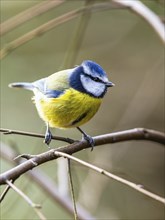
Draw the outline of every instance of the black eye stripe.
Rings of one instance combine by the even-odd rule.
[[[94,77],[85,73],[82,74],[87,77],[88,77],[94,81],[97,82],[105,83],[99,78],[97,77]]]

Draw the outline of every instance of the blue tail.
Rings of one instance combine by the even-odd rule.
[[[34,88],[33,84],[32,83],[22,82],[18,82],[16,83],[12,83],[8,85],[10,88],[23,88],[29,90],[33,90]]]

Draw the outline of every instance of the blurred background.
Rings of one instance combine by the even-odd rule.
[[[31,82],[51,74],[61,69],[78,65],[84,60],[89,59],[97,62],[105,69],[109,78],[116,86],[109,90],[99,111],[93,119],[82,127],[86,132],[92,136],[139,127],[143,127],[164,132],[164,49],[163,44],[151,27],[140,17],[126,9],[109,9],[107,10],[100,10],[94,13],[83,15],[62,24],[24,44],[13,51],[1,60],[1,74],[0,89],[1,107],[1,127],[10,129],[40,133],[45,133],[45,125],[39,117],[35,108],[31,101],[32,93],[27,91],[7,88],[9,83],[23,81]],[[82,206],[98,219],[152,220],[164,220],[164,209],[163,205],[123,185],[111,180],[73,162],[72,169],[76,199]],[[159,195],[164,197],[164,148],[158,144],[146,141],[132,141],[96,147],[93,152],[87,150],[74,154],[78,157],[136,183],[141,184],[147,189]],[[1,49],[17,38],[54,18],[85,5],[87,1],[74,1],[70,0],[24,23],[1,37]],[[16,185],[34,201],[42,205],[45,216],[49,219],[73,219],[67,212],[50,198],[24,175],[16,181]],[[1,219],[37,219],[36,215],[22,199],[17,194],[10,190],[1,206]],[[41,139],[23,136],[1,134],[1,141],[17,150],[20,153],[38,154],[48,150]],[[1,0],[1,23],[6,20],[31,7],[40,3],[42,1],[23,0],[25,1]],[[58,161],[52,161],[39,167],[58,184]],[[154,1],[144,0],[143,3],[162,18],[164,11],[163,1]],[[53,129],[53,134],[81,140],[81,134],[75,129],[63,130]],[[8,170],[12,165],[1,158],[1,172]],[[63,142],[51,141],[51,148],[63,146]],[[100,1],[93,1],[87,4],[97,3]]]

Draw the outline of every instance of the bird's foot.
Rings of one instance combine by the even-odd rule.
[[[45,135],[44,143],[48,145],[50,144],[52,137],[52,135],[49,129],[47,129]]]
[[[90,136],[85,133],[84,135],[83,133],[83,139],[87,141],[90,145],[91,146],[91,150],[92,152],[95,145],[94,139]]]
[[[93,138],[85,133],[80,127],[77,127],[77,128],[82,134],[82,139],[87,141],[90,145],[91,146],[91,150],[92,152],[95,144],[95,143]]]

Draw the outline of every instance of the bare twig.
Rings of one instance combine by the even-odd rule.
[[[70,187],[71,195],[73,203],[74,213],[74,219],[77,220],[78,220],[78,216],[77,212],[76,203],[74,191],[73,183],[72,179],[71,168],[70,160],[68,157],[68,172]],[[59,156],[58,154],[57,156]]]
[[[46,0],[42,2],[33,6],[34,7],[29,8],[26,10],[20,13],[13,17],[12,17],[5,21],[1,24],[0,25],[0,35],[4,35],[5,34],[22,24],[37,16],[42,14],[56,7],[65,2],[65,0],[58,0],[54,1],[50,0]]]
[[[91,169],[96,171],[97,172],[110,178],[115,180],[132,188],[137,191],[138,191],[143,194],[147,196],[164,204],[165,204],[165,199],[155,194],[144,189],[140,184],[136,184],[120,177],[109,172],[103,169],[86,162],[77,158],[62,152],[56,152],[54,153],[58,156],[61,156],[72,160],[77,162]]]
[[[38,210],[41,208],[41,205],[35,204],[32,202],[30,198],[19,189],[10,181],[8,180],[6,180],[6,184],[9,186],[23,198],[34,210],[41,220],[46,220],[46,219],[45,217],[41,211],[42,210]]]
[[[14,168],[10,169],[10,170],[5,172],[0,175],[0,185],[2,184],[6,184],[6,180],[14,180],[18,178],[19,176],[23,174],[29,170],[33,169],[33,168],[38,166],[49,161],[57,159],[57,157],[54,152],[57,151],[63,152],[68,154],[72,154],[82,150],[82,149],[89,148],[91,147],[89,143],[85,140],[71,144],[67,146],[61,147],[55,150],[55,149],[50,150],[46,152],[39,154],[32,158],[27,161],[26,161]],[[126,131],[122,131],[105,135],[102,135],[95,137],[94,136],[95,146],[102,145],[110,143],[114,143],[123,141],[134,140],[147,140],[156,142],[162,144],[163,147],[165,143],[165,135],[162,133],[157,131],[141,128],[137,128],[135,129],[131,129]]]
[[[146,140],[156,142],[164,145],[165,143],[165,134],[161,132],[149,129],[143,128],[136,128],[132,129],[123,131],[115,132],[109,134],[101,135],[93,138],[95,139],[96,145],[101,145],[111,143],[115,143],[123,141],[136,140]],[[27,136],[42,138],[46,137],[45,136],[41,134],[34,133],[8,129],[0,128],[0,132],[1,132],[6,135],[11,134],[15,134]],[[73,139],[56,136],[53,136],[52,139],[61,141],[73,144],[71,143],[78,142],[73,140]]]
[[[71,216],[73,216],[73,212],[72,203],[71,199],[67,196],[61,195],[61,194],[58,189],[58,187],[55,183],[48,175],[38,168],[38,169],[30,171],[26,173],[26,176],[36,183],[43,191],[43,192],[47,194],[47,196],[57,203]],[[2,158],[3,158],[14,165],[16,165],[15,161],[13,161],[14,156],[15,158],[16,152],[13,150],[14,149],[3,143],[1,143],[0,154]],[[95,218],[86,210],[78,204],[77,205],[78,215],[79,219],[84,220],[88,219],[93,220],[95,220]],[[21,162],[20,159],[19,162]]]
[[[5,135],[14,134],[33,137],[43,138],[45,137],[44,135],[30,132],[25,132],[16,130],[6,129],[0,128],[0,132],[1,132]],[[61,141],[63,142],[70,143],[70,144],[75,142],[73,139],[67,138],[56,136],[52,136],[52,139],[55,140]]]
[[[73,208],[71,199],[67,196],[64,196],[59,192],[58,187],[52,179],[40,169],[36,169],[27,173],[29,178],[31,178],[47,195],[50,198],[55,202],[59,204],[72,218],[73,216]],[[85,220],[89,219],[91,220],[95,220],[95,219],[90,213],[89,214],[90,210],[88,211],[79,204],[77,204],[78,216],[79,219],[81,220]]]
[[[126,141],[131,140],[146,140],[156,142],[163,145],[165,148],[165,134],[161,132],[154,130],[143,128],[133,128],[135,129],[131,129],[123,131],[116,132],[99,136],[97,137],[97,141],[96,139],[98,145],[106,143],[114,143]]]
[[[41,205],[37,204],[34,204],[29,197],[26,196],[28,195],[26,195],[11,182],[12,181],[6,180],[7,185],[8,185],[22,197],[31,207],[41,208]]]
[[[110,0],[114,3],[120,6],[124,6],[128,8],[132,11],[134,12],[143,18],[155,31],[163,42],[164,44],[165,42],[165,27],[163,23],[159,17],[147,7],[140,1],[138,0],[134,1],[130,0]]]
[[[0,196],[0,203],[1,203],[10,189],[11,188],[8,184]],[[14,181],[11,181],[12,184]]]

